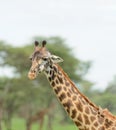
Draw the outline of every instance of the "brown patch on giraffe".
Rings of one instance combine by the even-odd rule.
[[[73,120],[76,116],[76,112],[77,113],[76,109],[73,109],[72,111],[72,115],[71,116]]]
[[[84,113],[85,124],[90,124],[90,119],[89,121],[88,115],[85,115]]]
[[[97,119],[93,116],[90,116],[90,119],[92,122]]]
[[[65,81],[65,84],[67,87],[70,86],[69,82]]]
[[[91,130],[85,126],[84,130]],[[83,129],[82,128],[82,130],[83,130]]]
[[[104,126],[100,126],[102,127],[98,128],[98,130],[105,130],[105,127]]]
[[[85,112],[86,114],[90,114],[90,111],[88,107],[85,107]]]
[[[73,104],[71,100],[69,98],[68,101],[65,103],[63,103],[63,106],[68,108],[69,110],[72,105],[73,107]]]
[[[71,95],[68,91],[67,93],[67,96],[70,97],[71,97]]]
[[[55,82],[53,80],[51,84],[54,88],[55,86]]]
[[[53,68],[56,73],[57,71],[57,69],[54,65]]]
[[[54,89],[55,93],[58,94],[58,93],[57,89]]]
[[[61,102],[62,101],[66,98],[66,97],[65,93],[64,92],[62,93],[58,96]]]
[[[55,87],[54,90],[57,95],[62,89],[62,87],[58,86],[59,87]]]
[[[51,77],[53,81],[55,78],[55,73],[56,72],[52,71],[52,74]]]
[[[106,128],[109,128],[113,123],[111,120],[105,119],[105,124]]]
[[[96,128],[92,127],[91,130],[96,130]]]
[[[62,98],[60,97],[58,97],[60,101],[61,102],[62,102]]]
[[[79,121],[75,121],[76,126],[78,126],[78,127],[82,125]]]
[[[57,79],[55,80],[56,84],[59,84],[59,81]]]
[[[53,69],[53,66],[52,65],[48,66],[51,68],[49,69]]]
[[[95,122],[94,125],[96,127],[98,127],[99,123],[98,125],[98,122]]]
[[[51,77],[48,77],[48,79],[51,83],[52,78],[51,80]]]
[[[67,88],[65,86],[63,87],[64,91],[67,91]]]
[[[52,70],[50,70],[49,73],[50,77],[52,74]]]
[[[73,101],[76,101],[77,97],[74,95],[72,98]]]
[[[75,104],[77,108],[80,112],[83,112],[83,108],[81,103],[79,102],[77,103],[75,103]]]
[[[116,130],[116,127],[113,127],[112,130]]]
[[[58,93],[63,89],[61,88],[63,87],[59,86],[57,88]]]
[[[104,120],[104,118],[100,117],[98,117],[98,120],[99,124],[103,124]]]
[[[60,78],[58,75],[58,79],[61,84],[63,84],[63,80],[61,76]]]
[[[84,122],[83,121],[81,114],[79,114],[77,118],[80,122]]]
[[[67,112],[70,113],[70,109],[66,109]]]

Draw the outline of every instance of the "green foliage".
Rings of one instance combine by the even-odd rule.
[[[113,112],[114,114],[116,111],[115,112],[116,108],[116,101],[112,99],[116,99],[116,96],[111,94],[112,93],[103,93],[98,96],[96,96],[95,95],[94,100],[98,106],[100,106],[104,108],[106,108]]]
[[[31,81],[27,78],[27,75],[31,65],[31,62],[29,61],[29,57],[33,51],[34,45],[33,46],[34,40],[43,41],[41,40],[46,40],[48,44],[47,43],[47,48],[48,48],[50,52],[63,58],[64,62],[60,64],[63,68],[68,74],[71,79],[77,83],[78,82],[85,82],[84,77],[84,76],[87,72],[90,66],[90,62],[83,62],[77,58],[75,56],[72,52],[72,49],[65,43],[64,39],[57,37],[52,37],[48,38],[44,37],[35,37],[32,43],[21,47],[14,47],[9,45],[2,41],[0,43],[0,63],[1,67],[9,66],[7,67],[12,68],[13,68],[12,78],[7,77],[0,77],[0,97],[3,102],[3,108],[5,112],[4,118],[9,127],[11,127],[9,123],[10,123],[12,116],[20,111],[23,106],[27,109],[22,111],[26,111],[27,112],[31,115],[40,109],[48,107],[50,103],[54,100],[55,100],[56,104],[56,107],[60,109],[61,112],[59,112],[60,114],[64,113],[58,104],[56,98],[53,93],[52,89],[49,86],[49,84],[44,75],[42,74],[38,76],[38,79]],[[64,116],[64,119],[68,118],[67,117],[65,112]]]
[[[107,92],[111,93],[115,95],[116,93],[116,76],[114,76],[113,80],[110,82],[105,91],[106,92]]]
[[[94,102],[99,106],[104,107],[102,108],[107,108],[114,113],[116,113],[116,93],[116,77],[113,79],[104,92],[94,91],[96,90],[90,90],[93,85],[91,82],[85,79],[85,75],[87,74],[89,69],[91,65],[91,61],[85,62],[84,62],[77,58],[72,51],[73,51],[66,43],[64,39],[57,37],[48,37],[50,38],[42,37],[35,37],[30,44],[20,47],[14,47],[9,45],[2,41],[0,41],[0,68],[4,68],[5,66],[11,68],[13,68],[12,78],[0,76],[0,102],[1,104],[0,109],[4,109],[4,113],[3,118],[8,127],[11,127],[9,123],[11,123],[11,120],[14,115],[20,115],[20,112],[24,113],[28,113],[28,116],[32,115],[38,111],[40,109],[46,108],[50,105],[52,101],[54,101],[56,105],[56,110],[55,108],[54,116],[59,117],[59,120],[62,121],[67,120],[67,118],[66,114],[62,108],[57,101],[49,84],[47,80],[43,74],[38,75],[38,78],[32,81],[29,80],[27,76],[29,70],[31,65],[31,61],[30,63],[29,58],[30,54],[33,52],[34,44],[33,46],[34,40],[43,41],[41,40],[46,40],[47,42],[47,47],[50,52],[63,58],[64,62],[59,64],[69,76],[77,85],[80,84],[80,88],[83,92],[86,95]],[[53,126],[57,126],[55,130],[67,129],[76,129],[71,126],[63,127],[64,126],[58,127],[60,126],[56,124]],[[13,129],[22,129],[21,125],[18,125],[13,119]],[[27,117],[23,115],[24,118],[27,119]],[[24,121],[23,124],[24,126]]]
[[[116,99],[115,101],[116,97],[116,77],[114,77],[114,79],[110,82],[105,90],[106,91],[101,92],[97,91],[94,91],[94,94],[92,96],[92,101],[96,103],[97,105],[103,107],[101,108],[106,108],[110,110],[108,111],[110,111],[115,114],[116,114]]]

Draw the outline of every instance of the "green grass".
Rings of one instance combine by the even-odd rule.
[[[14,118],[12,122],[12,130],[26,130],[25,121],[25,120],[18,118]],[[76,126],[73,124],[68,124],[62,125],[58,123],[54,123],[53,126],[53,130],[78,130]],[[39,128],[39,124],[38,123],[34,123],[32,126],[32,129],[30,130],[38,130]],[[46,122],[45,122],[42,130],[47,130]],[[3,125],[5,124],[2,124],[3,130],[6,130],[5,126]]]

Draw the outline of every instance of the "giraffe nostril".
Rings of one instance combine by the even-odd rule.
[[[31,73],[36,73],[36,71],[35,70],[31,70]]]
[[[34,73],[29,72],[28,74],[28,78],[32,80],[36,78],[36,74]]]
[[[36,73],[35,69],[33,72]]]

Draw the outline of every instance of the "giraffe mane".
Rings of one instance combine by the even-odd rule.
[[[116,116],[114,116],[111,112],[110,113],[108,109],[103,109],[102,111],[102,115],[107,116],[112,119],[115,120],[116,120]]]

